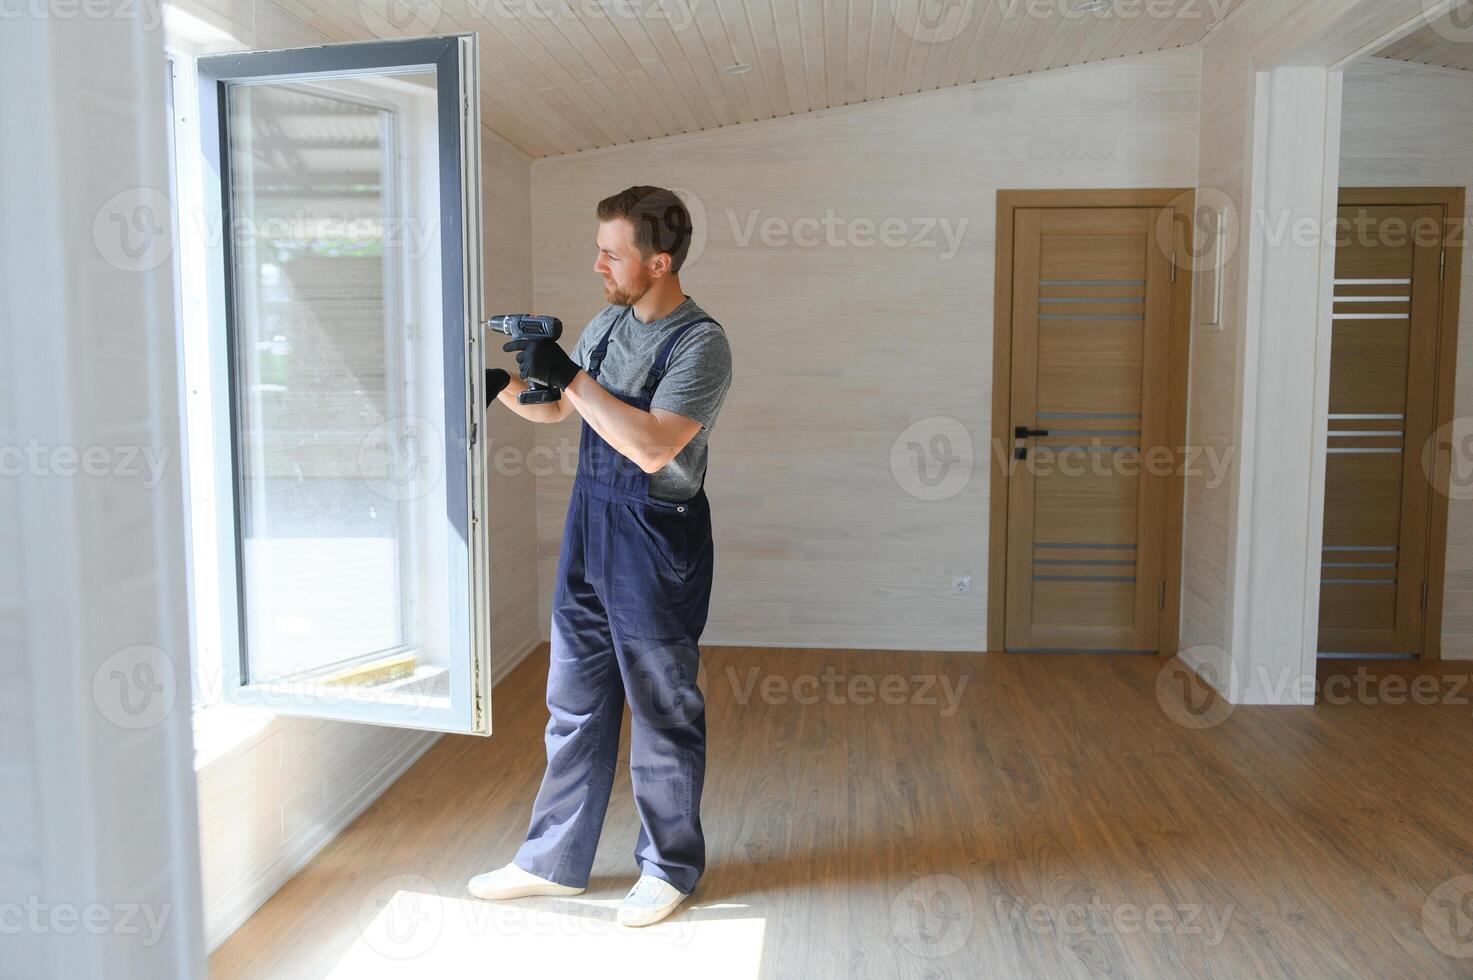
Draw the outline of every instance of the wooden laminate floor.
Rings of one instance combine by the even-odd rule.
[[[1473,664],[1350,664],[1327,669],[1345,676],[1316,707],[1237,707],[1209,728],[1161,697],[1155,658],[728,648],[705,649],[710,759],[703,809],[709,865],[698,891],[672,920],[639,932],[616,929],[612,910],[632,882],[637,825],[626,768],[621,765],[590,888],[577,898],[481,903],[463,891],[468,876],[508,861],[522,838],[542,768],[546,647],[523,663],[494,693],[497,733],[489,739],[446,736],[212,956],[211,976],[223,978],[616,977],[1448,977],[1473,975],[1473,876],[1473,830]],[[1390,674],[1428,677],[1407,688],[1377,678]]]

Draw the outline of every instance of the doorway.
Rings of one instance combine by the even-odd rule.
[[[1340,191],[1337,218],[1318,644],[1320,657],[1372,656],[1437,658],[1448,499],[1434,490],[1435,474],[1448,450],[1434,436],[1451,417],[1458,295],[1447,287],[1447,268],[1458,268],[1457,243],[1446,236],[1449,218],[1463,214],[1462,188],[1345,188]]]
[[[1118,191],[1000,191],[993,385],[993,429],[988,648],[1020,652],[1175,653],[1178,609],[1190,278],[1184,267],[1191,235],[1193,191],[1165,189]]]

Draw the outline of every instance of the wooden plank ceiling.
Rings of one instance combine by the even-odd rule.
[[[256,46],[296,46],[305,32],[333,41],[474,31],[479,34],[484,116],[490,127],[533,157],[563,154],[1198,43],[1243,0],[177,0],[178,6],[228,31],[238,25]],[[726,70],[736,65],[750,66],[739,74]]]
[[[1376,52],[1376,56],[1435,66],[1473,71],[1473,0],[1465,0],[1411,34]]]

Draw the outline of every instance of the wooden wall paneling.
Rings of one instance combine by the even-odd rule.
[[[590,10],[580,4],[487,6],[470,0],[450,0],[416,10],[431,15],[426,32],[477,31],[482,44],[483,98],[493,129],[535,159],[947,87],[1197,44],[1245,0],[1233,0],[1221,6],[1196,0],[1165,0],[1144,11],[1073,15],[1056,4],[954,4],[941,13],[960,11],[954,34],[943,25],[938,36],[926,3],[891,0],[826,0],[810,3],[733,0]],[[255,25],[302,23],[334,41],[377,40],[374,6],[351,0],[186,0],[179,5],[215,24],[259,35]],[[721,70],[736,62],[751,64],[754,70],[734,77]],[[290,47],[290,28],[272,32],[273,45]]]
[[[1411,33],[1377,51],[1379,57],[1462,70],[1473,70],[1473,46],[1470,42],[1466,25],[1473,16],[1473,3],[1463,0],[1458,5]]]
[[[710,479],[719,565],[708,633],[712,642],[980,650],[986,646],[988,510],[989,506],[993,278],[996,191],[1041,179],[1064,187],[1186,186],[1195,170],[1197,54],[1186,50],[777,119],[533,163],[535,307],[563,316],[571,338],[603,303],[589,268],[593,202],[637,180],[682,187],[698,197],[705,215],[702,253],[682,278],[687,290],[727,327],[736,378],[712,440]],[[898,486],[887,462],[892,442],[912,423],[931,417],[955,418],[968,426],[976,463],[966,490],[944,501],[920,501]],[[942,260],[942,235],[932,227],[931,246],[855,247],[841,241],[855,221],[965,222],[957,253]],[[539,575],[547,603],[570,472],[539,477]],[[839,245],[799,246],[783,234],[799,220],[821,220],[831,211]],[[576,426],[537,428],[539,450],[576,442]],[[895,326],[918,312],[925,344],[918,351]],[[972,575],[972,594],[950,593],[952,574]],[[788,363],[776,374],[771,353],[780,346]],[[760,228],[769,220],[779,236],[765,245]],[[806,326],[796,332],[782,326],[795,316]]]

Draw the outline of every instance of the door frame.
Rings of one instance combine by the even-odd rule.
[[[1006,612],[1008,507],[1010,448],[1013,247],[1015,211],[1020,208],[1112,208],[1173,207],[1176,222],[1184,222],[1185,241],[1192,242],[1195,223],[1195,190],[1191,188],[999,190],[997,196],[996,266],[990,450],[988,589],[986,634],[988,651],[1005,650],[1004,629]],[[1184,503],[1183,453],[1186,431],[1193,276],[1191,263],[1174,265],[1171,321],[1168,327],[1168,440],[1176,457],[1174,471],[1165,488],[1162,572],[1166,587],[1165,601],[1160,611],[1159,656],[1175,655],[1179,639]]]
[[[1433,433],[1454,420],[1456,382],[1456,366],[1461,292],[1466,189],[1459,186],[1356,186],[1340,188],[1337,207],[1387,205],[1443,205],[1444,213],[1443,272],[1433,374],[1434,394]],[[1422,614],[1419,660],[1440,660],[1448,530],[1451,444],[1444,441],[1435,448],[1439,458],[1433,475],[1425,547],[1427,595]]]

